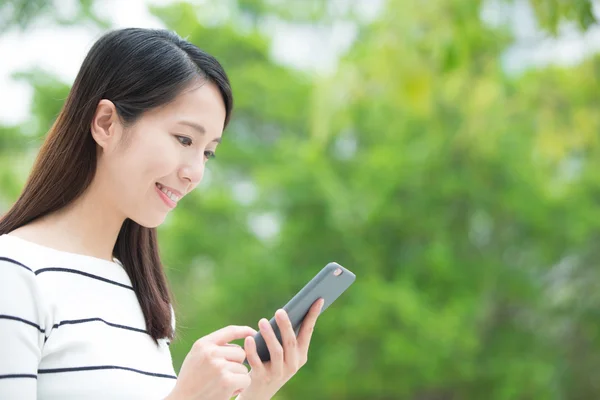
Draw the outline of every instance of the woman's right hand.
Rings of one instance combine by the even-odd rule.
[[[227,400],[241,392],[250,385],[251,381],[247,367],[243,363],[246,357],[243,347],[228,343],[233,340],[242,339],[257,333],[254,329],[246,326],[227,326],[197,340],[183,362],[175,387],[166,400]]]

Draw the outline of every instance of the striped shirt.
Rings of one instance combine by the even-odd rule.
[[[9,235],[1,235],[0,240],[0,399],[32,400],[111,399],[164,399],[174,387],[176,379],[167,339],[161,339],[158,346],[146,332],[143,314],[128,276],[120,263],[56,250]]]

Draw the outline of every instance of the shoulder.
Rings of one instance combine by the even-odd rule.
[[[29,271],[34,274],[44,265],[44,260],[48,259],[44,253],[24,240],[14,236],[5,234],[0,236],[0,261],[4,264],[11,264]]]
[[[43,299],[43,291],[40,286],[36,274],[38,263],[32,261],[34,256],[21,248],[5,235],[1,235],[0,240],[0,314],[6,319],[23,322],[38,329],[42,334],[41,321],[45,320],[45,307],[46,303]]]

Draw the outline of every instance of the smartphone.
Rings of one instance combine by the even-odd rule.
[[[320,298],[324,298],[324,304],[321,311],[322,314],[344,291],[346,291],[355,280],[355,274],[337,263],[331,262],[324,267],[321,271],[298,292],[283,308],[287,312],[296,335],[298,335],[304,319],[314,302]],[[257,347],[257,352],[261,360],[265,362],[270,360],[270,355],[266,344],[260,332],[260,330],[254,337]],[[274,331],[279,342],[282,343],[280,331],[274,316],[269,322]],[[248,365],[247,359],[243,362]]]

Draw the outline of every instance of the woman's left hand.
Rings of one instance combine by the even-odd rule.
[[[263,318],[259,322],[259,328],[270,353],[270,361],[263,363],[258,355],[253,337],[246,337],[244,345],[248,362],[251,368],[251,383],[237,399],[242,400],[266,400],[271,398],[307,361],[309,346],[313,331],[324,302],[323,298],[319,299],[312,306],[304,320],[297,338],[287,314],[283,309],[279,309],[275,314],[276,321],[281,333],[283,347],[279,342],[268,320]]]

